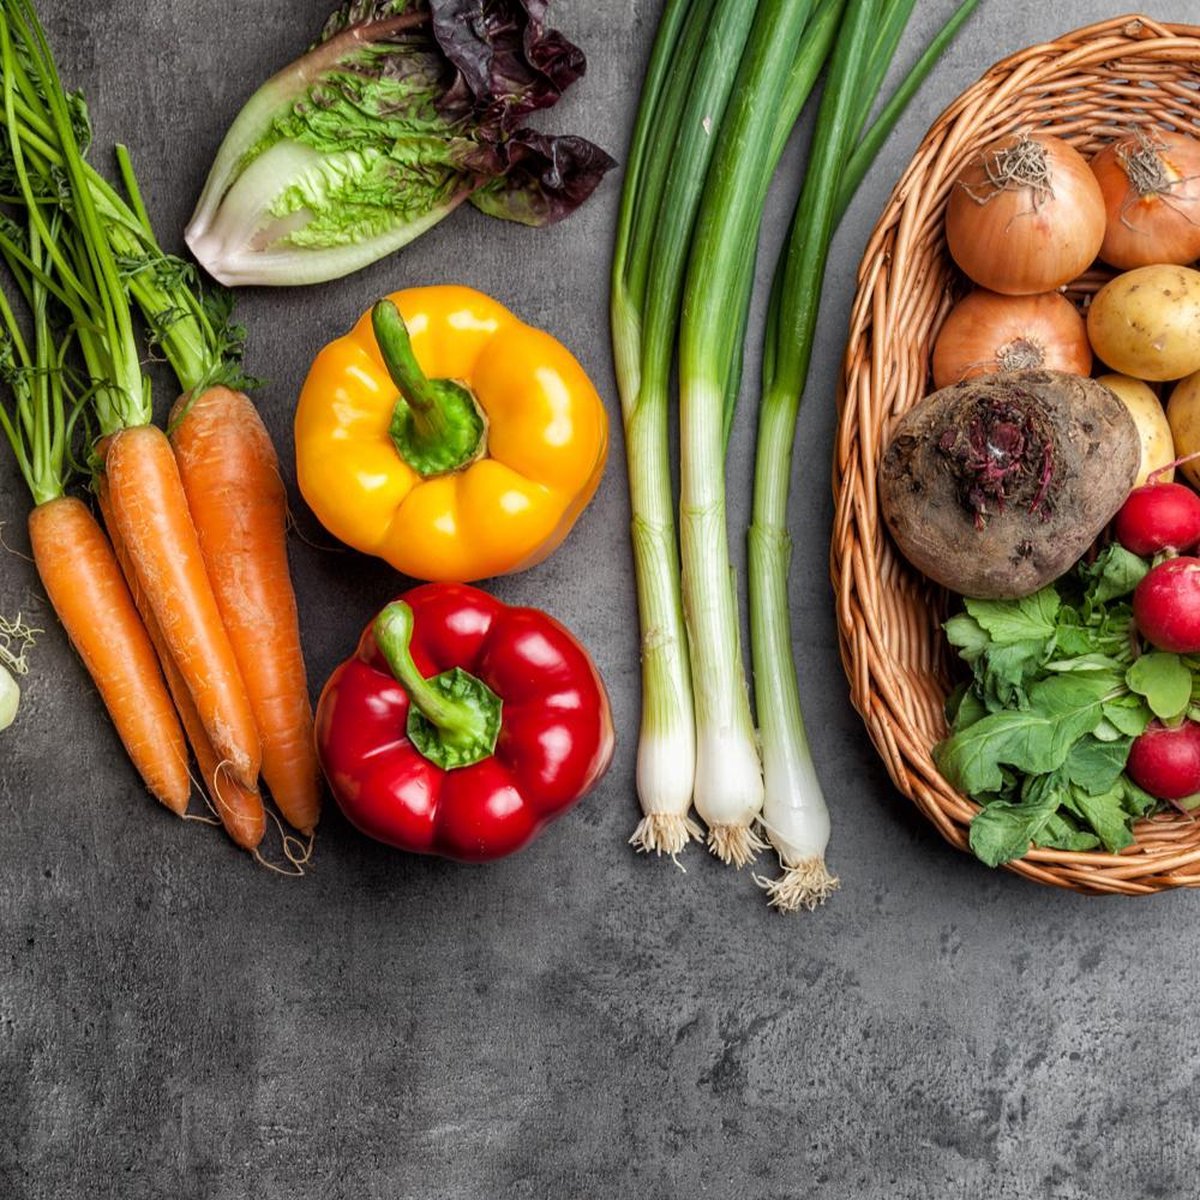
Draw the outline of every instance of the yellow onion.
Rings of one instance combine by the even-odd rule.
[[[934,346],[931,369],[936,390],[975,376],[1010,370],[1039,369],[1060,371],[1087,376],[1092,368],[1092,353],[1084,320],[1063,294],[1055,292],[1008,297],[979,287],[960,301],[945,319]]]
[[[1200,258],[1200,141],[1180,132],[1157,129],[1147,132],[1140,128],[1097,153],[1089,165],[1101,188],[1106,211],[1106,230],[1099,257],[1121,270],[1161,263],[1187,265]]]
[[[946,238],[951,255],[969,279],[993,291],[1011,295],[1051,292],[1082,274],[1097,257],[1105,232],[1104,204],[1099,185],[1086,160],[1065,141],[1049,136],[1018,134],[998,140],[973,157],[959,175],[951,191],[946,214]]]

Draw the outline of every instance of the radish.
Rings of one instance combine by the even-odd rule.
[[[1187,654],[1200,652],[1200,557],[1176,557],[1167,559],[1151,568],[1134,591],[1132,604],[1135,622],[1142,635],[1159,650]]]
[[[1146,484],[1132,491],[1115,517],[1115,531],[1117,539],[1126,550],[1144,557],[1151,557],[1163,551],[1183,552],[1200,543],[1200,495],[1182,484],[1166,482]]]
[[[1133,741],[1127,765],[1128,774],[1138,786],[1159,799],[1177,801],[1200,792],[1200,723],[1187,719],[1182,725],[1171,728],[1154,721]]]

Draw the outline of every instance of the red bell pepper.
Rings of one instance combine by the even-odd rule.
[[[528,844],[548,822],[575,804],[604,774],[611,760],[615,740],[607,692],[588,654],[563,626],[537,609],[509,607],[478,589],[458,584],[430,584],[413,589],[388,606],[364,631],[355,655],[337,668],[323,690],[316,716],[317,751],[332,791],[346,817],[364,834],[405,850],[476,862],[500,858]]]

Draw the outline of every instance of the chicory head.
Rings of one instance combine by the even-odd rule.
[[[306,54],[263,85],[238,115],[223,142],[185,236],[194,254],[215,278],[228,285],[312,283],[343,276],[400,248],[468,200],[490,215],[531,225],[551,224],[579,207],[615,163],[605,152],[582,138],[547,135],[524,127],[523,118],[554,103],[586,69],[582,52],[558,32],[546,28],[546,0],[350,0],[329,19],[319,41]]]

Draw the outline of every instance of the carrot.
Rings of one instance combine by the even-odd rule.
[[[186,683],[174,662],[149,604],[139,585],[127,549],[115,530],[107,475],[102,472],[96,476],[98,502],[113,548],[162,669],[169,690],[214,808],[231,839],[244,850],[255,851],[265,834],[265,812],[261,798],[256,791],[245,788],[229,775],[227,768],[221,763],[205,731]],[[97,447],[102,457],[108,447],[106,439]]]
[[[87,507],[78,499],[59,496],[32,509],[28,524],[36,566],[54,609],[98,689],[131,760],[153,795],[180,817],[187,809],[190,790],[186,745],[153,648],[107,539]]]
[[[313,736],[313,720],[286,548],[286,496],[274,447],[255,406],[244,393],[218,386],[179,399],[169,421],[172,444],[208,574],[245,683],[262,744],[262,774],[284,818],[305,834],[312,834],[320,815],[319,771]]]
[[[153,426],[141,424],[114,432],[107,448],[106,467],[114,528],[126,548],[139,584],[158,623],[169,654],[182,675],[212,746],[238,782],[253,790],[258,777],[261,754],[259,738],[238,666],[208,579],[171,447],[164,433]]]

